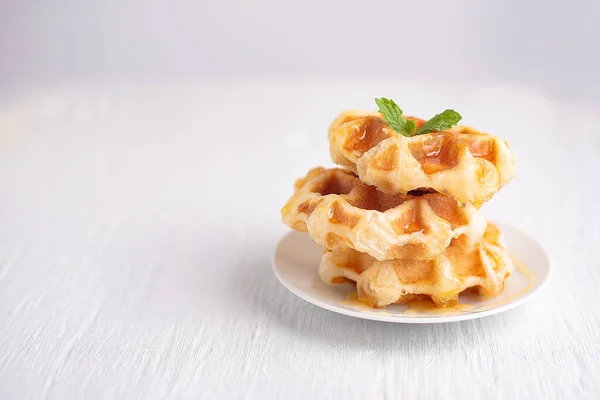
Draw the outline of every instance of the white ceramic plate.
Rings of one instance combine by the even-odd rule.
[[[285,287],[299,297],[319,307],[342,314],[359,318],[400,323],[435,323],[457,321],[479,318],[508,310],[521,304],[539,290],[547,280],[550,270],[550,261],[544,250],[533,238],[513,227],[503,224],[498,224],[505,238],[509,252],[514,256],[516,268],[506,281],[504,291],[496,297],[486,298],[476,295],[462,295],[459,301],[461,305],[450,309],[437,309],[433,307],[422,307],[427,304],[409,306],[397,304],[391,305],[383,309],[371,309],[351,299],[351,294],[355,289],[353,285],[329,285],[322,282],[318,276],[318,267],[322,251],[321,247],[312,241],[308,234],[293,231],[289,232],[280,240],[273,257],[273,268],[276,275]]]

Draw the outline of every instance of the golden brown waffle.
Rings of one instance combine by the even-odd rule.
[[[463,204],[448,196],[437,193],[404,196],[386,194],[372,186],[364,185],[353,172],[341,169],[314,168],[306,176],[296,182],[294,194],[282,210],[282,220],[290,227],[299,231],[307,231],[315,242],[329,249],[349,248],[368,254],[378,260],[406,259],[429,260],[443,253],[450,244],[451,240],[463,235],[476,241],[484,233],[486,222],[475,207],[469,203]]]
[[[513,269],[512,262],[504,246],[503,240],[497,227],[489,222],[482,238],[475,242],[466,236],[454,239],[444,253],[432,260],[426,261],[411,259],[400,260],[378,261],[366,254],[347,248],[341,248],[324,252],[319,269],[320,278],[325,282],[332,284],[347,282],[356,282],[358,298],[372,307],[380,307],[395,303],[405,303],[429,296],[438,307],[452,306],[457,303],[459,294],[468,290],[475,290],[482,295],[496,295],[503,290],[505,280]]]
[[[379,112],[347,111],[336,118],[329,128],[330,154],[334,162],[356,171],[363,182],[374,186],[387,193],[405,195],[412,190],[430,188],[453,197],[461,202],[471,202],[478,206],[492,197],[499,189],[513,178],[515,173],[515,163],[513,154],[504,140],[463,126],[458,126],[442,132],[437,132],[409,137],[405,137],[395,132]],[[415,118],[408,117],[416,122],[417,129],[427,121]]]

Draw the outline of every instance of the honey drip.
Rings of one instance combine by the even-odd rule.
[[[346,300],[341,301],[340,304],[347,307],[356,308],[363,310],[367,310],[371,311],[373,309],[368,306],[368,305],[364,303],[359,300],[356,292],[354,291],[347,293]]]
[[[462,304],[460,303],[454,306],[450,307],[436,307],[434,303],[430,300],[418,300],[408,304],[408,308],[402,313],[408,315],[423,314],[432,315],[451,314],[455,314],[463,312],[475,310],[476,306],[468,304]]]
[[[532,289],[535,283],[535,277],[526,267],[521,260],[520,260],[513,255],[510,256],[516,268],[527,280],[527,285],[523,289],[516,293],[506,298],[490,304],[479,307],[475,311],[479,312],[484,311],[504,305],[509,303],[526,293]]]

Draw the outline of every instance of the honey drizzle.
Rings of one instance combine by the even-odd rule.
[[[457,314],[463,312],[475,310],[476,306],[469,304],[462,304],[460,303],[454,306],[450,307],[436,307],[434,303],[430,300],[418,300],[407,304],[408,308],[404,310],[403,314],[409,315],[424,314],[430,315],[453,314]]]
[[[340,301],[340,304],[344,306],[354,308],[371,311],[372,309],[366,304],[362,302],[358,299],[357,292],[353,291],[349,292],[348,292],[346,296],[346,300]]]
[[[512,254],[510,256],[515,266],[519,271],[528,281],[527,285],[523,289],[516,293],[504,299],[498,301],[494,303],[479,307],[475,311],[479,312],[484,311],[504,305],[509,303],[532,289],[535,283],[535,277],[527,268],[522,261]]]
[[[393,314],[386,311],[375,309],[370,307],[358,299],[357,292],[352,291],[347,293],[346,300],[340,301],[339,304],[359,311],[365,313],[375,313],[380,315],[393,316]]]

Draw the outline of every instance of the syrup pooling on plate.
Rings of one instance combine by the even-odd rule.
[[[458,304],[452,307],[439,308],[435,306],[435,304],[429,300],[416,300],[407,304],[407,308],[403,312],[403,314],[408,315],[426,314],[429,315],[456,314],[473,310],[475,306],[467,304]],[[358,299],[357,292],[353,291],[346,294],[346,299],[339,302],[340,305],[365,312],[374,312],[378,314],[382,314],[382,309],[374,309]],[[394,315],[394,314],[385,312],[386,315]]]
[[[515,266],[517,271],[527,280],[527,284],[521,290],[514,294],[503,299],[497,301],[493,301],[489,304],[484,305],[474,310],[474,311],[479,312],[502,306],[512,302],[526,293],[532,290],[536,281],[535,277],[529,270],[522,261],[515,256],[511,254],[512,261]]]
[[[411,315],[425,314],[430,315],[457,314],[471,311],[475,309],[475,306],[470,304],[465,304],[459,303],[454,306],[450,307],[436,307],[432,301],[428,300],[418,300],[407,304],[408,308],[402,314]]]
[[[454,314],[468,312],[480,312],[499,307],[512,302],[531,290],[535,283],[535,277],[523,263],[515,255],[510,255],[517,270],[527,281],[526,285],[518,292],[504,299],[495,301],[494,298],[490,298],[490,303],[478,307],[474,305],[460,303],[453,307],[445,308],[436,308],[432,302],[424,300],[413,302],[408,304],[408,308],[403,313],[409,315],[425,314],[429,315]]]
[[[358,309],[371,311],[373,309],[366,304],[360,301],[355,290],[350,292],[348,292],[346,296],[346,300],[343,300],[338,303],[341,305],[347,307]]]
[[[341,306],[359,311],[365,313],[375,313],[379,315],[383,315],[390,316],[394,315],[394,314],[387,312],[382,309],[374,309],[370,307],[359,299],[356,291],[347,292],[346,299],[339,302]]]

